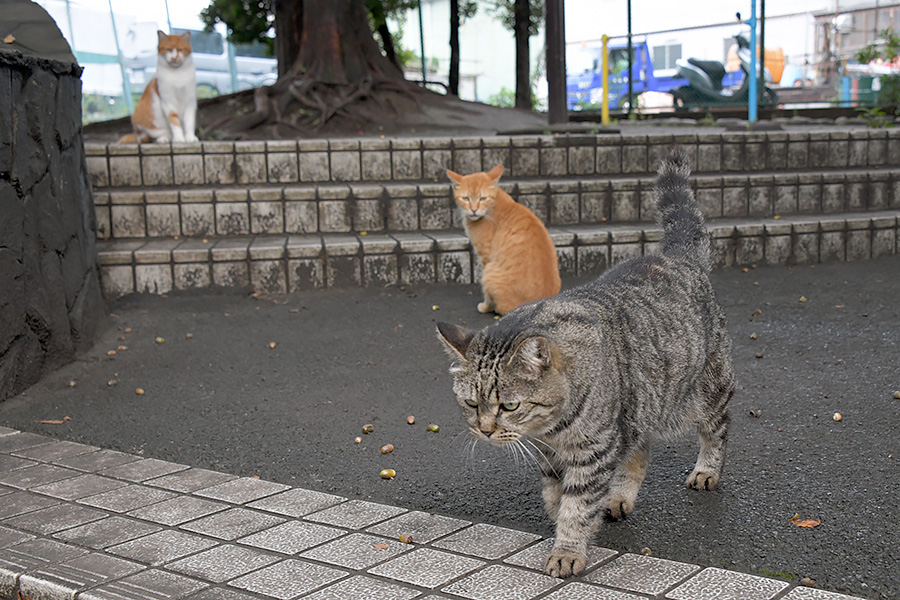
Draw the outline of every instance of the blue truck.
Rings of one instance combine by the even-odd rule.
[[[602,47],[581,49],[583,72],[566,76],[568,110],[573,111],[600,109],[603,97],[602,58]],[[644,41],[638,42],[632,41],[633,60],[632,65],[632,93],[635,97],[645,92],[667,92],[689,83],[686,79],[669,76],[657,76],[654,72],[648,44]],[[627,108],[628,103],[628,50],[626,41],[608,43],[609,93],[609,108],[614,110]],[[585,58],[590,64],[583,64]]]

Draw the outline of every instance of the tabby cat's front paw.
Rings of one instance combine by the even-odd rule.
[[[700,490],[713,490],[719,481],[719,475],[715,473],[695,470],[689,476],[686,481],[686,485],[690,488]]]
[[[477,306],[477,310],[481,313],[487,313],[492,312],[493,308],[492,305],[486,302],[480,302]]]
[[[545,569],[545,573],[553,577],[563,578],[578,574],[584,569],[586,562],[586,556],[577,553],[565,551],[555,551],[549,557]]]
[[[636,499],[631,497],[619,496],[615,496],[610,499],[607,515],[610,520],[619,520],[623,519],[633,511]]]

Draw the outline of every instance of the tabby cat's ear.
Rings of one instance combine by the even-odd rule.
[[[439,322],[437,328],[439,338],[446,344],[448,353],[453,358],[459,358],[465,361],[465,355],[475,332],[449,323]]]
[[[553,363],[551,344],[548,339],[542,336],[535,336],[526,339],[520,343],[509,362],[515,365],[519,375],[528,380],[537,380],[541,378],[545,371]]]
[[[461,184],[463,180],[463,176],[453,171],[448,169],[447,172],[448,177],[457,184]]]
[[[490,181],[490,185],[496,185],[500,178],[504,170],[504,166],[502,165],[498,165],[488,172],[487,175]]]

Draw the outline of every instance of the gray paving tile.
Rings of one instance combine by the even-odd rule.
[[[166,568],[207,581],[222,583],[269,565],[280,559],[253,549],[230,545],[222,545],[167,565]]]
[[[0,475],[0,483],[4,484],[10,487],[26,490],[49,483],[80,475],[78,471],[47,464],[38,464],[8,472]]]
[[[232,581],[228,585],[281,600],[289,600],[333,582],[348,574],[343,571],[298,560],[289,559]]]
[[[299,553],[346,534],[343,530],[316,524],[297,521],[289,521],[275,527],[238,539],[239,543],[291,555]]]
[[[0,426],[0,437],[4,436],[9,435],[20,433],[19,431],[14,429],[2,426]]]
[[[701,568],[695,565],[634,554],[624,554],[618,558],[599,567],[584,577],[587,581],[630,591],[653,595],[660,594],[673,587],[689,576],[698,572]]]
[[[362,576],[355,576],[344,580],[304,597],[304,600],[370,600],[374,598],[379,598],[395,600],[406,600],[420,596],[420,591]]]
[[[457,595],[472,600],[528,600],[561,584],[562,580],[525,570],[499,565],[491,565],[445,587],[441,591]]]
[[[143,459],[125,464],[105,469],[99,473],[106,476],[137,483],[187,469],[188,466],[150,458],[152,459]]]
[[[561,588],[544,597],[544,600],[647,600],[647,596],[640,596],[626,592],[611,589],[581,582],[574,581],[567,583]]]
[[[78,592],[101,584],[108,581],[130,575],[144,569],[142,565],[100,553],[89,553],[59,565],[49,565],[22,576],[19,581],[19,593],[21,598],[72,598]]]
[[[11,454],[25,458],[46,462],[53,462],[57,460],[71,456],[76,456],[99,450],[99,448],[83,444],[67,441],[53,441],[50,443],[15,451]]]
[[[184,557],[217,545],[216,542],[198,536],[170,530],[165,530],[153,534],[135,539],[107,548],[110,553],[153,566],[158,566]]]
[[[543,572],[548,558],[555,542],[555,538],[547,538],[532,546],[505,559],[503,562],[513,565],[519,566]],[[595,546],[590,546],[588,552],[586,570],[594,566],[617,555],[616,551]]]
[[[47,484],[33,488],[33,491],[65,500],[75,500],[119,488],[127,485],[125,482],[91,474],[81,474],[75,477]]]
[[[68,457],[54,461],[55,464],[87,472],[95,472],[133,462],[140,460],[140,457],[112,450],[105,449],[95,452]]]
[[[196,491],[196,495],[238,504],[243,504],[287,490],[290,486],[264,480],[243,477]]]
[[[370,573],[418,586],[433,589],[484,566],[485,562],[474,558],[466,557],[428,548],[418,548],[406,554],[397,557],[367,571]]]
[[[0,549],[15,545],[34,538],[34,536],[2,526],[0,526]]]
[[[139,485],[126,485],[126,486],[79,499],[76,502],[118,513],[123,513],[173,498],[178,496],[175,493]]]
[[[41,509],[46,508],[60,504],[59,500],[26,492],[17,491],[2,497],[4,498],[0,502],[0,520]]]
[[[229,505],[215,501],[192,497],[179,496],[174,498],[131,511],[126,514],[130,516],[170,526],[174,526],[227,509]]]
[[[707,568],[667,594],[666,597],[675,600],[768,600],[774,597],[790,585],[786,582],[717,568]]]
[[[409,535],[415,543],[427,543],[456,531],[471,524],[470,522],[419,511],[412,511],[366,529],[367,532],[379,534],[396,539],[403,535]]]
[[[96,521],[57,533],[52,537],[74,544],[94,549],[102,549],[119,544],[160,531],[162,527],[118,516],[113,516],[102,520]]]
[[[0,473],[7,473],[19,469],[39,464],[35,461],[15,456],[4,454],[0,454]]]
[[[144,484],[184,493],[189,493],[218,484],[236,479],[236,476],[203,469],[192,468],[156,478],[145,481]]]
[[[49,535],[67,529],[102,519],[109,515],[102,511],[86,507],[67,504],[60,504],[55,506],[38,510],[4,520],[4,525],[32,533],[43,535]]]
[[[231,508],[231,509],[181,525],[181,529],[203,534],[216,538],[230,541],[274,526],[283,523],[286,519],[243,508]]]
[[[354,529],[361,529],[381,521],[406,512],[406,510],[381,504],[358,500],[352,500],[306,516],[307,520]]]
[[[0,570],[6,570],[14,574],[19,575],[32,572],[50,565],[62,563],[71,560],[88,553],[88,551],[51,540],[39,539],[32,539],[4,549],[0,559]],[[3,593],[9,594],[0,587],[0,597],[5,597]]]
[[[783,600],[858,600],[857,598],[842,594],[806,587],[796,587],[783,597]]]
[[[364,570],[390,558],[411,550],[411,545],[366,534],[355,533],[324,544],[300,554],[300,557],[316,560],[329,564],[356,570]]]
[[[151,569],[130,576],[98,587],[80,594],[77,600],[176,600],[205,588],[208,584],[177,574]]]
[[[2,496],[13,493],[15,490],[6,486],[0,485],[0,496]]]
[[[252,502],[248,506],[296,518],[322,510],[346,501],[343,497],[298,488],[294,488],[284,492]]]
[[[476,524],[432,544],[436,547],[491,560],[498,559],[514,552],[520,551],[526,546],[538,540],[541,536],[487,524]]]
[[[190,596],[184,600],[258,600],[258,596],[253,596],[234,590],[222,588],[209,588]]]
[[[11,434],[0,436],[0,453],[10,453],[27,448],[43,444],[51,443],[53,439],[43,436],[25,432],[16,432]]]

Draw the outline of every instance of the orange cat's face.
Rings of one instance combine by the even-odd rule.
[[[174,68],[180,67],[184,61],[192,53],[191,42],[191,33],[188,31],[180,35],[166,35],[163,31],[158,31],[158,54],[163,57],[168,64]]]
[[[466,219],[470,221],[477,221],[489,213],[493,207],[496,199],[496,195],[499,190],[496,186],[503,171],[503,166],[499,165],[489,172],[480,172],[463,176],[448,169],[447,174],[454,183],[454,197],[455,201],[462,211]]]

